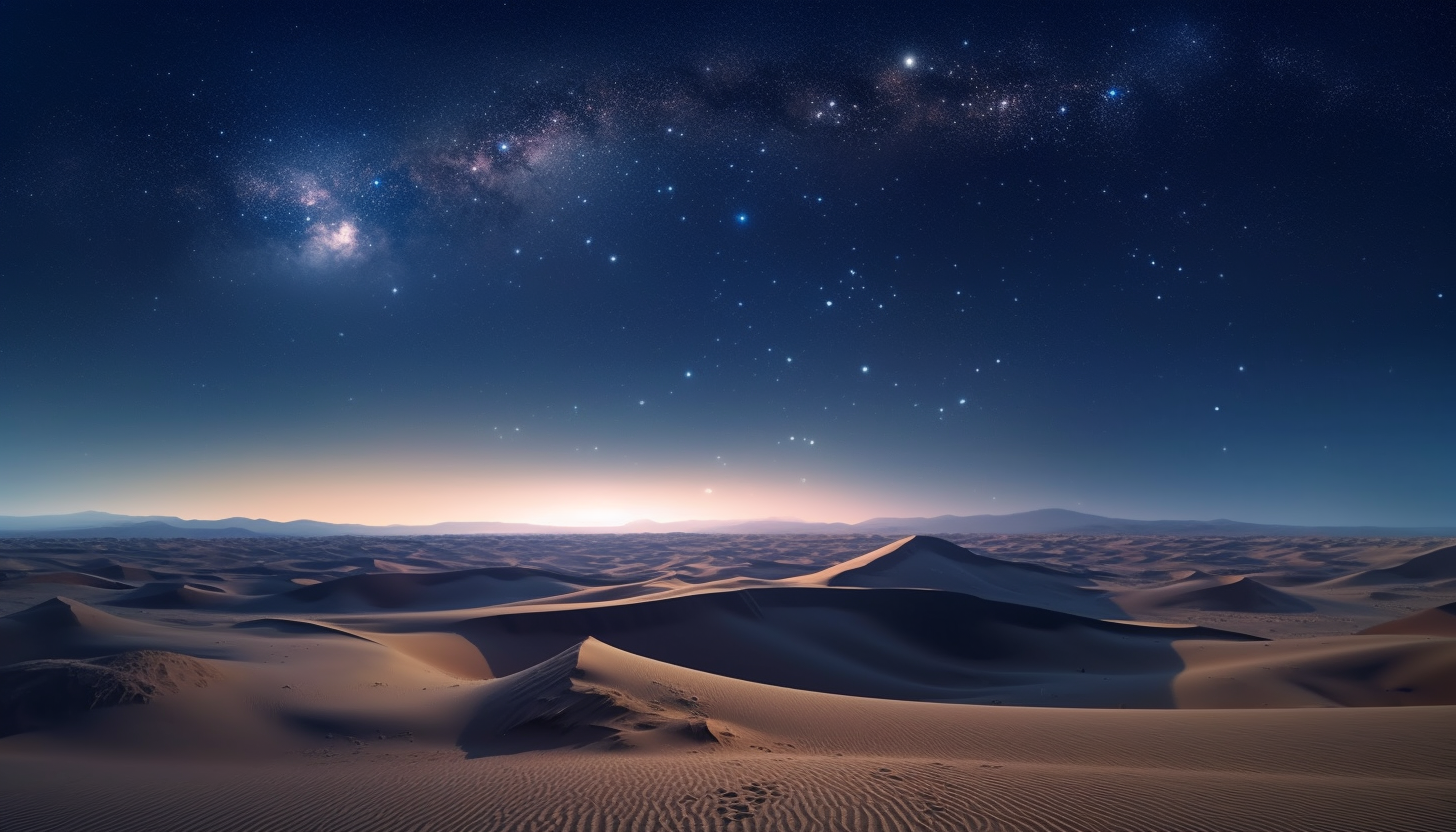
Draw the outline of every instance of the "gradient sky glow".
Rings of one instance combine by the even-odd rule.
[[[0,141],[0,515],[81,511],[383,523],[494,520],[571,524],[767,517],[854,521],[876,516],[997,513],[1056,506],[1109,515],[1321,524],[1456,525],[1456,249],[1453,12],[1449,4],[1355,5],[825,5],[503,5],[79,4],[7,5]]]

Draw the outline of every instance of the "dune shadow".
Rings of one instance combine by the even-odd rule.
[[[1102,620],[950,592],[897,588],[847,589],[816,587],[773,587],[710,592],[634,603],[492,615],[461,622],[453,629],[477,647],[497,673],[524,671],[590,636],[635,654],[682,667],[753,682],[819,692],[889,699],[1017,705],[1162,708],[1175,707],[1171,682],[1186,666],[1173,644],[1188,639],[1259,640],[1252,636],[1206,628],[1149,626]]]

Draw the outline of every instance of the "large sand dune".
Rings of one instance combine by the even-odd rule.
[[[1444,637],[1456,637],[1456,601],[1368,628],[1360,632],[1367,634],[1425,635]]]
[[[990,536],[947,540],[668,535],[664,536],[225,541],[16,541],[0,554],[0,827],[13,830],[499,829],[1437,829],[1449,823],[1456,766],[1456,633],[1442,541]]]
[[[1160,610],[1183,609],[1206,611],[1256,612],[1307,612],[1316,608],[1310,602],[1246,576],[1233,576],[1221,577],[1195,575],[1177,581],[1167,586],[1140,590],[1119,594],[1116,599],[1124,609],[1144,613]]]
[[[721,590],[710,587],[671,597],[500,613],[461,622],[454,629],[471,640],[497,672],[514,672],[589,637],[677,665],[780,686],[852,695],[917,700],[1015,701],[1022,696],[1045,696],[1050,687],[1069,704],[1106,707],[1133,702],[1145,707],[1167,706],[1168,681],[1183,666],[1172,644],[1191,639],[1249,639],[1241,635],[1198,627],[1174,628],[1104,621],[1028,606],[991,601],[962,593],[917,589],[837,589],[795,585]]]

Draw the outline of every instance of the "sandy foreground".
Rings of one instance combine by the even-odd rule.
[[[634,535],[305,539],[0,541],[0,830],[24,830],[1247,829],[1451,829],[1456,801],[1456,546],[1441,540],[1043,536],[930,537]]]

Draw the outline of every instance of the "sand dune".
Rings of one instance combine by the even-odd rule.
[[[142,567],[117,561],[107,558],[84,561],[81,565],[86,572],[103,577],[120,581],[143,582],[167,578],[180,577],[175,573],[156,571]]]
[[[169,650],[178,643],[178,636],[174,629],[125,618],[102,611],[65,597],[56,597],[28,609],[0,618],[0,665],[32,659],[59,658],[83,658],[135,649]]]
[[[1431,583],[1456,580],[1456,546],[1444,546],[1392,566],[1361,571],[1338,577],[1327,582],[1331,586],[1360,586],[1376,584],[1407,583]]]
[[[1361,634],[1398,635],[1424,635],[1456,638],[1456,602],[1454,602],[1361,630]]]
[[[1446,546],[1424,554],[1392,567],[1378,570],[1372,570],[1372,574],[1387,575],[1403,579],[1420,580],[1456,579],[1456,546]]]
[[[111,606],[157,609],[176,609],[222,607],[233,606],[238,600],[222,588],[206,584],[165,581],[150,583],[124,596],[104,602]]]
[[[1434,639],[1403,635],[1377,637],[1362,635],[1270,641],[1255,645],[1231,645],[1205,641],[1179,643],[1175,648],[1186,664],[1172,683],[1173,696],[1180,708],[1263,708],[1424,706],[1456,704],[1456,638]]]
[[[33,584],[49,584],[96,587],[101,589],[124,590],[134,589],[135,585],[81,572],[61,571],[59,572],[41,572],[14,577],[0,582],[14,585]]]
[[[1172,609],[1185,609],[1211,611],[1259,612],[1306,612],[1315,609],[1312,604],[1298,597],[1266,585],[1252,578],[1244,576],[1213,577],[1200,575],[1188,577],[1166,586],[1118,594],[1115,599],[1125,610],[1143,612]]]
[[[795,581],[800,584],[834,587],[881,587],[933,589],[964,593],[991,600],[1056,608],[1088,615],[1116,615],[1119,611],[1096,591],[1085,588],[1089,581],[1086,577],[1033,563],[1021,563],[983,556],[943,539],[920,535],[907,538]]]
[[[0,552],[9,579],[0,583],[0,824],[15,830],[489,829],[1439,829],[1449,820],[1456,748],[1456,589],[1444,588],[1446,548],[1432,541],[992,536],[947,540],[670,535],[497,540],[472,538],[19,543]],[[1367,588],[1399,582],[1380,599]],[[1281,631],[1272,641],[1244,633]]]
[[[778,586],[720,591],[714,588],[676,597],[498,613],[461,622],[453,629],[471,640],[498,673],[510,673],[531,666],[589,636],[639,654],[686,667],[774,685],[845,694],[901,699],[1015,702],[1021,697],[1057,694],[1069,705],[1104,707],[1135,702],[1146,708],[1167,705],[1168,680],[1182,664],[1171,646],[1174,641],[1201,638],[1246,640],[1250,637],[1203,628],[1166,628],[1105,621],[937,590],[828,588],[807,586]],[[1070,686],[1066,674],[1078,677]]]
[[[285,598],[306,604],[316,611],[349,612],[408,607],[414,609],[449,609],[500,604],[576,592],[586,586],[601,586],[610,582],[587,578],[573,578],[547,571],[518,567],[489,567],[471,570],[442,572],[405,572],[400,570],[343,577],[288,591]]]
[[[0,668],[0,737],[44,728],[62,723],[71,716],[101,708],[127,704],[146,704],[157,696],[176,691],[183,685],[203,687],[221,675],[208,664],[188,656],[161,651],[130,651],[84,661],[69,659],[44,659],[15,663]]]
[[[585,682],[581,656],[583,649],[604,650],[600,643],[588,639],[537,665],[501,679],[487,686],[477,714],[460,734],[459,746],[473,756],[565,747],[611,750],[627,748],[661,749],[716,744],[720,741],[710,730],[700,704],[689,696],[668,700],[663,689],[634,694]]]
[[[145,625],[101,611],[63,596],[57,596],[31,608],[5,616],[0,622],[0,626],[12,632],[17,640],[22,636],[32,636],[78,628],[107,634],[135,632],[144,629]],[[23,628],[31,632],[15,632]]]
[[[364,635],[339,627],[313,621],[278,618],[260,618],[239,622],[233,625],[235,628],[244,629],[269,630],[280,633],[289,634],[322,635],[337,635],[369,641],[375,641]]]

